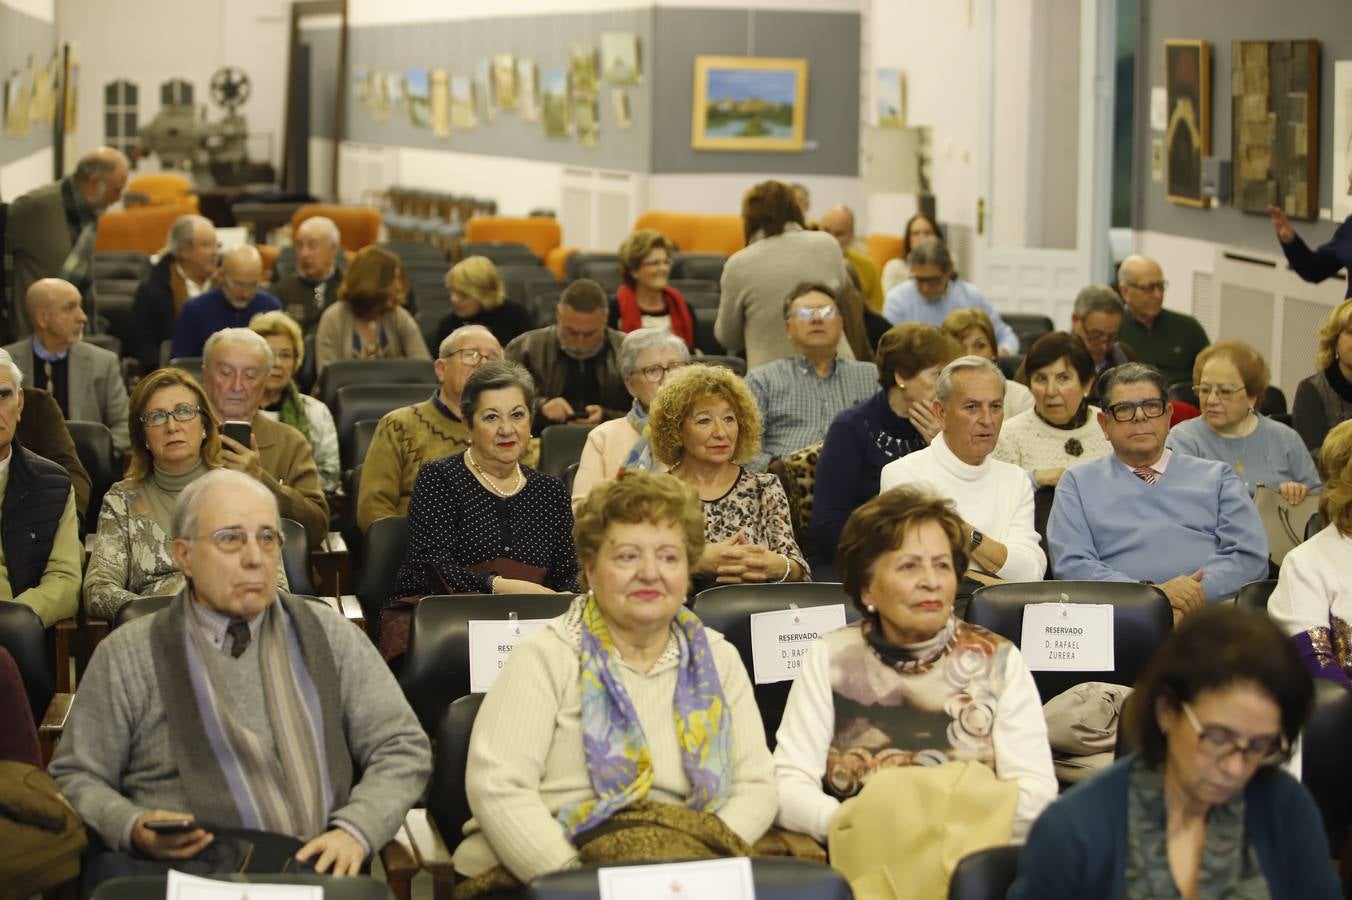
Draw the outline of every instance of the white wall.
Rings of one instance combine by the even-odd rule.
[[[28,156],[0,167],[0,197],[10,201],[31,190],[52,181],[53,149],[49,146]]]
[[[160,83],[179,76],[195,84],[194,101],[207,106],[209,122],[221,118],[224,111],[209,100],[210,75],[225,64],[241,67],[252,80],[252,97],[242,108],[252,133],[272,133],[272,162],[281,162],[290,4],[285,0],[195,0],[189,3],[167,3],[160,0],[61,0],[56,9],[57,41],[75,43],[81,68],[80,91],[80,119],[74,142],[78,153],[103,142],[103,85],[120,77],[139,84],[139,125],[149,122],[159,109]],[[259,139],[249,145],[260,155],[266,145]]]

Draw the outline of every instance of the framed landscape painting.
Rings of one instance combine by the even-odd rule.
[[[1165,46],[1167,111],[1168,117],[1165,138],[1167,196],[1169,200],[1180,204],[1204,208],[1209,206],[1209,198],[1201,195],[1201,167],[1203,157],[1211,156],[1210,63],[1210,44],[1195,40],[1167,40]]]
[[[692,148],[699,150],[801,152],[804,145],[808,68],[806,59],[698,56],[695,60],[695,72],[692,117]]]

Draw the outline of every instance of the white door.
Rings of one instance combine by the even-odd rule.
[[[1058,328],[1068,328],[1074,296],[1087,283],[1106,280],[1109,261],[1108,231],[1111,187],[1111,123],[1114,67],[1113,0],[985,0],[982,17],[990,31],[986,107],[990,112],[982,160],[986,161],[978,217],[973,279],[1000,312],[1047,314]]]

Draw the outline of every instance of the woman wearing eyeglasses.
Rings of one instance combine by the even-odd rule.
[[[1332,900],[1341,896],[1319,812],[1307,790],[1280,768],[1313,706],[1313,684],[1295,649],[1266,615],[1215,605],[1186,618],[1163,645],[1140,680],[1129,704],[1127,718],[1140,749],[1049,805],[1034,825],[1020,856],[1018,873],[1008,900],[1056,900],[1076,898],[1269,898],[1273,900]]]
[[[185,370],[164,367],[143,378],[131,393],[129,422],[131,451],[125,479],[111,486],[104,497],[83,587],[84,599],[90,617],[113,619],[121,607],[141,596],[176,594],[185,584],[171,553],[171,517],[180,492],[207,471],[221,467],[218,425],[208,412],[208,402],[201,386]],[[278,587],[287,588],[284,573],[279,564]]]
[[[645,327],[628,333],[620,346],[619,366],[626,388],[634,399],[627,416],[602,423],[589,432],[572,486],[572,504],[576,512],[596,484],[616,478],[622,470],[666,471],[653,457],[648,430],[648,411],[653,399],[669,373],[688,364],[690,358],[686,346],[679,337],[663,328]]]
[[[1193,371],[1194,386],[1203,415],[1178,424],[1170,432],[1165,446],[1184,454],[1214,460],[1233,468],[1252,496],[1260,483],[1276,490],[1291,504],[1299,503],[1321,483],[1309,452],[1295,430],[1256,411],[1269,382],[1269,367],[1254,347],[1239,341],[1223,341],[1210,345],[1197,356]]]
[[[681,293],[668,283],[672,267],[672,258],[676,247],[659,232],[651,229],[641,229],[628,236],[619,249],[619,269],[623,282],[616,294],[616,302],[611,308],[609,325],[627,333],[643,328],[661,328],[669,331],[681,340],[687,348],[694,348],[694,330],[692,314]]]

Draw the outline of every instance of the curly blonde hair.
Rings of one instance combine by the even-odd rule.
[[[1319,504],[1320,513],[1326,523],[1334,525],[1343,537],[1352,537],[1352,420],[1346,420],[1330,430],[1321,447],[1319,455],[1319,469],[1324,481],[1324,488]]]
[[[738,426],[738,435],[733,457],[735,463],[744,464],[754,456],[760,447],[762,424],[756,401],[740,377],[725,367],[695,363],[669,374],[652,404],[649,417],[651,447],[655,458],[666,466],[673,466],[681,460],[685,452],[682,440],[682,427],[697,402],[711,398],[725,399],[732,407]]]
[[[506,292],[495,264],[486,256],[471,256],[462,260],[448,271],[445,281],[447,288],[472,297],[480,304],[485,311],[491,311],[503,305]]]
[[[1334,363],[1336,345],[1339,337],[1343,332],[1352,329],[1352,298],[1342,303],[1333,310],[1320,328],[1316,363],[1318,372],[1323,372]]]
[[[694,488],[672,475],[632,470],[622,472],[617,479],[603,482],[592,489],[576,513],[573,534],[580,566],[580,581],[587,588],[585,570],[596,562],[607,528],[612,524],[673,524],[683,534],[688,565],[693,568],[703,553],[705,541],[702,505]]]

